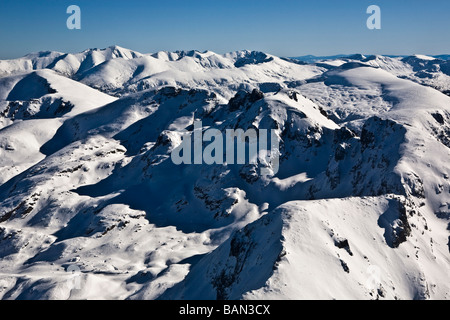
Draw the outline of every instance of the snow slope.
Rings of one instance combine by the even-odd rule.
[[[445,92],[448,74],[446,61],[418,55],[405,58],[357,55],[307,64],[259,52],[241,51],[220,55],[213,52],[184,51],[143,54],[117,47],[74,54],[40,53],[11,61],[0,61],[0,236],[0,299],[450,299],[450,180],[450,98]],[[251,164],[173,164],[170,153],[181,144],[183,134],[194,135],[194,121],[202,121],[201,132],[211,129],[272,129],[279,144],[279,163],[273,160]]]
[[[449,269],[446,248],[436,245],[432,251],[422,255],[419,249],[430,246],[430,235],[414,229],[410,237],[415,239],[394,250],[388,247],[396,221],[402,213],[399,198],[389,196],[287,202],[259,220],[236,233],[211,254],[199,261],[184,281],[166,292],[161,298],[180,299],[374,299],[424,299],[429,298],[448,299],[449,284],[441,281],[447,277]],[[444,240],[445,233],[435,235]],[[319,280],[324,285],[317,285]]]
[[[41,147],[52,138],[65,119],[98,107],[116,100],[116,99],[82,84],[59,75],[50,70],[40,70],[31,73],[1,78],[0,105],[2,124],[0,128],[0,183],[5,182],[19,173],[42,160],[46,157],[40,152]]]

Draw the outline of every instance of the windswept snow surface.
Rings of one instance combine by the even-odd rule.
[[[239,51],[222,55],[211,52],[185,51],[144,54],[115,46],[104,49],[91,49],[75,54],[51,52],[34,53],[19,59],[0,61],[0,299],[450,299],[450,62],[422,55],[395,58],[382,56],[343,56],[307,63],[253,51]],[[241,165],[227,164],[173,164],[171,154],[197,121],[202,121],[203,129],[273,129],[279,144],[279,169],[273,161]],[[261,168],[270,174],[260,176]]]

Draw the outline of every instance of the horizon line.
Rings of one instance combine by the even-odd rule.
[[[282,55],[279,55],[260,50],[254,50],[246,49],[234,50],[223,52],[218,52],[208,49],[204,50],[194,49],[182,50],[184,49],[170,50],[160,50],[153,52],[147,52],[145,53],[119,45],[115,44],[102,48],[94,47],[83,49],[85,50],[67,52],[56,50],[45,50],[29,52],[21,56],[17,56],[9,58],[2,58],[0,54],[0,61],[9,60],[15,60],[25,58],[29,55],[44,53],[77,54],[92,50],[92,51],[97,50],[101,51],[116,47],[128,50],[145,55],[152,55],[161,52],[171,53],[192,52],[205,53],[210,52],[221,55],[239,52],[259,52],[272,55],[281,58],[297,59],[309,57],[312,58],[343,58],[356,55],[371,56],[401,57],[405,57],[421,55],[427,56],[435,58],[441,56],[450,56],[450,53],[429,54],[423,53],[401,54],[389,54],[367,53],[356,52],[354,53],[319,54]]]

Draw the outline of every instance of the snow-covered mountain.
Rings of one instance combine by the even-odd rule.
[[[76,54],[48,52],[31,54],[19,59],[0,61],[0,299],[428,299],[450,299],[450,62],[426,56],[397,57],[354,55],[308,63],[258,52],[242,51],[222,55],[211,52],[186,51],[143,54],[115,46],[103,50],[93,49]],[[273,163],[175,165],[170,156],[199,119],[206,129],[272,129],[279,143],[279,169],[274,170]],[[263,167],[273,174],[259,175]]]

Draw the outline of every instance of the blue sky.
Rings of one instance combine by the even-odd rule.
[[[50,50],[66,52],[79,52],[88,48],[103,48],[115,44],[145,53],[155,52],[161,50],[210,50],[221,53],[244,49],[258,50],[282,56],[347,54],[352,53],[375,54],[439,54],[450,53],[450,1],[446,0],[326,0],[303,1],[298,0],[123,0],[0,0],[0,59],[19,57],[30,52]],[[382,13],[382,30],[369,30],[366,26],[366,8],[373,3],[381,7]],[[72,4],[80,6],[82,15],[82,30],[68,30],[66,26],[66,8]]]

